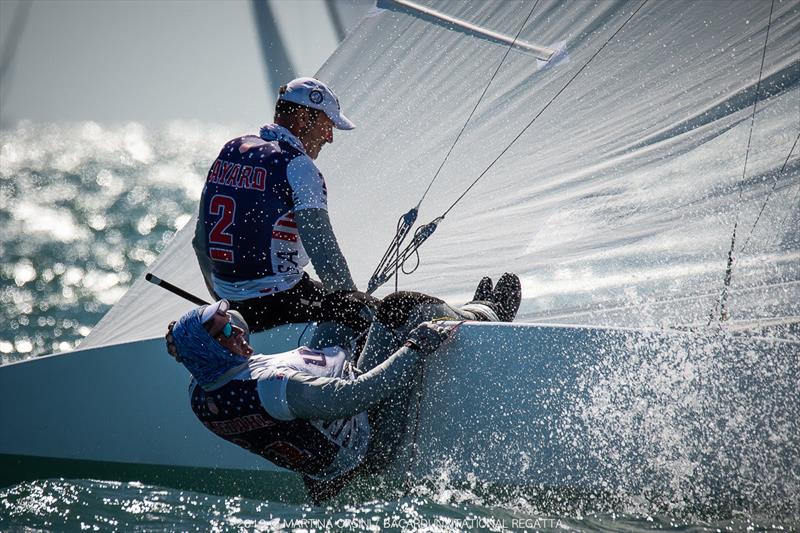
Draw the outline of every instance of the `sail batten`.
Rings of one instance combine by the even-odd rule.
[[[448,15],[410,0],[389,0],[393,3],[412,10],[423,15],[427,15],[446,23],[490,39],[516,47],[536,54],[536,58],[543,61],[549,61],[558,51],[558,49],[534,44],[527,42],[518,40],[506,35]]]

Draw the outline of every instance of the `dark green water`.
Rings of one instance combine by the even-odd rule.
[[[125,471],[84,468],[67,469],[54,478],[44,463],[23,465],[23,477],[0,476],[0,531],[457,531],[554,530],[623,531],[664,530],[687,531],[795,531],[800,529],[800,505],[790,490],[786,498],[771,502],[748,500],[747,494],[695,494],[681,486],[672,493],[651,493],[668,485],[643,480],[641,492],[607,496],[557,493],[544,488],[504,488],[451,484],[446,476],[390,491],[367,483],[322,508],[306,502],[296,479],[277,474],[261,475],[185,471],[164,477],[145,468]],[[208,162],[233,130],[197,124],[173,124],[152,132],[134,124],[109,128],[89,123],[66,126],[20,125],[16,130],[0,132],[0,318],[0,364],[73,348],[152,261],[194,210]],[[800,472],[783,472],[789,479],[781,487],[797,487]],[[774,472],[765,475],[764,483],[776,483]]]

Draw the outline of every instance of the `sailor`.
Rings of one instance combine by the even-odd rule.
[[[170,325],[166,336],[168,352],[193,375],[190,387],[191,407],[197,418],[213,433],[276,464],[300,473],[315,503],[332,497],[359,474],[379,474],[401,451],[408,422],[411,394],[422,362],[445,343],[464,319],[498,319],[493,309],[504,308],[512,320],[519,303],[518,292],[514,292],[516,276],[506,274],[507,282],[499,283],[500,293],[483,283],[479,289],[488,300],[456,309],[436,298],[414,292],[400,292],[389,295],[380,304],[359,358],[331,337],[317,345],[305,346],[275,355],[256,355],[250,345],[248,325],[224,300],[192,310]],[[345,340],[351,332],[336,324],[330,334]]]
[[[193,245],[208,288],[216,298],[224,298],[244,316],[255,332],[284,323],[320,320],[344,307],[353,316],[362,313],[364,304],[377,305],[377,301],[356,291],[356,287],[331,225],[325,180],[314,162],[324,145],[333,142],[333,129],[352,130],[355,126],[341,111],[338,97],[324,83],[313,78],[298,78],[279,88],[273,123],[262,127],[259,134],[239,137],[227,142],[210,168],[201,198]],[[321,281],[312,280],[303,269],[310,261]],[[330,294],[348,294],[343,306],[340,298],[325,297]]]

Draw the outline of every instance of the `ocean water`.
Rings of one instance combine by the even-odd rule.
[[[744,353],[741,357],[707,363],[702,349],[681,351],[675,357],[641,360],[634,349],[627,357],[610,357],[585,384],[590,401],[572,406],[571,414],[589,423],[585,437],[597,441],[598,458],[624,474],[625,491],[611,495],[554,492],[546,487],[505,488],[451,482],[446,469],[440,475],[397,490],[355,489],[326,506],[314,506],[283,486],[286,477],[265,478],[270,490],[256,495],[246,490],[181,490],[140,477],[121,482],[86,475],[60,479],[35,479],[0,488],[0,531],[466,531],[581,531],[797,531],[800,527],[800,473],[797,469],[798,436],[797,365],[782,365],[783,353]],[[208,164],[224,141],[242,130],[236,127],[177,121],[155,129],[132,123],[112,126],[89,123],[50,125],[22,123],[14,129],[0,131],[0,314],[0,357],[3,364],[49,353],[73,349],[189,219],[195,208]],[[703,484],[686,484],[693,471],[702,472],[707,456],[728,465],[738,483],[717,494]],[[680,461],[689,440],[710,411],[718,414],[704,430],[703,455],[693,463]],[[650,472],[631,472],[621,456],[639,452],[656,456]],[[788,450],[792,455],[783,470],[762,469]],[[753,406],[755,389],[770,388]],[[614,446],[622,453],[614,457],[607,452]],[[791,309],[797,302],[776,302]],[[653,419],[653,428],[640,422]],[[661,412],[642,412],[656,406]],[[510,452],[509,462],[520,459]]]
[[[0,238],[0,299],[1,303],[0,355],[3,362],[73,349],[158,254],[195,211],[208,162],[232,133],[232,128],[193,123],[172,123],[153,132],[134,122],[109,128],[89,122],[69,125],[35,125],[22,122],[16,129],[0,131],[0,224],[4,229]]]
[[[569,531],[626,532],[658,530],[671,531],[794,531],[798,525],[765,517],[755,518],[744,512],[737,512],[729,518],[700,519],[628,514],[621,512],[586,512],[577,507],[569,511],[554,512],[522,496],[502,501],[484,499],[468,490],[448,490],[433,494],[428,487],[418,487],[406,496],[318,506],[302,503],[288,503],[240,497],[227,497],[171,489],[134,482],[127,483],[83,479],[79,480],[42,480],[0,489],[0,527],[4,530],[39,531],[285,531],[303,532],[324,531]]]

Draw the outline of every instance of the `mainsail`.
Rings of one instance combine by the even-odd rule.
[[[705,323],[721,292],[734,221],[740,220],[728,307],[733,323],[792,320],[800,314],[800,248],[798,193],[800,174],[800,147],[789,153],[800,131],[800,4],[776,0],[770,21],[770,2],[648,2],[631,19],[448,216],[420,250],[419,269],[399,279],[399,286],[465,302],[480,277],[512,270],[522,276],[524,300],[518,320],[625,326],[691,326]],[[510,44],[491,34],[514,36],[533,5],[528,1],[462,2],[454,0],[413,2],[485,31],[476,31],[394,1],[382,0],[325,63],[316,76],[333,86],[358,129],[337,136],[317,161],[327,180],[333,224],[358,285],[363,289],[400,217],[418,201]],[[421,223],[440,215],[642,3],[540,1],[518,38],[534,47],[559,50],[552,61],[542,61],[529,49],[513,47],[421,207]],[[84,340],[82,348],[160,337],[166,324],[191,306],[140,279]],[[155,274],[205,298],[206,294],[190,245],[191,221],[150,268]],[[754,99],[758,98],[746,175],[742,174]],[[393,289],[391,281],[377,295]]]

